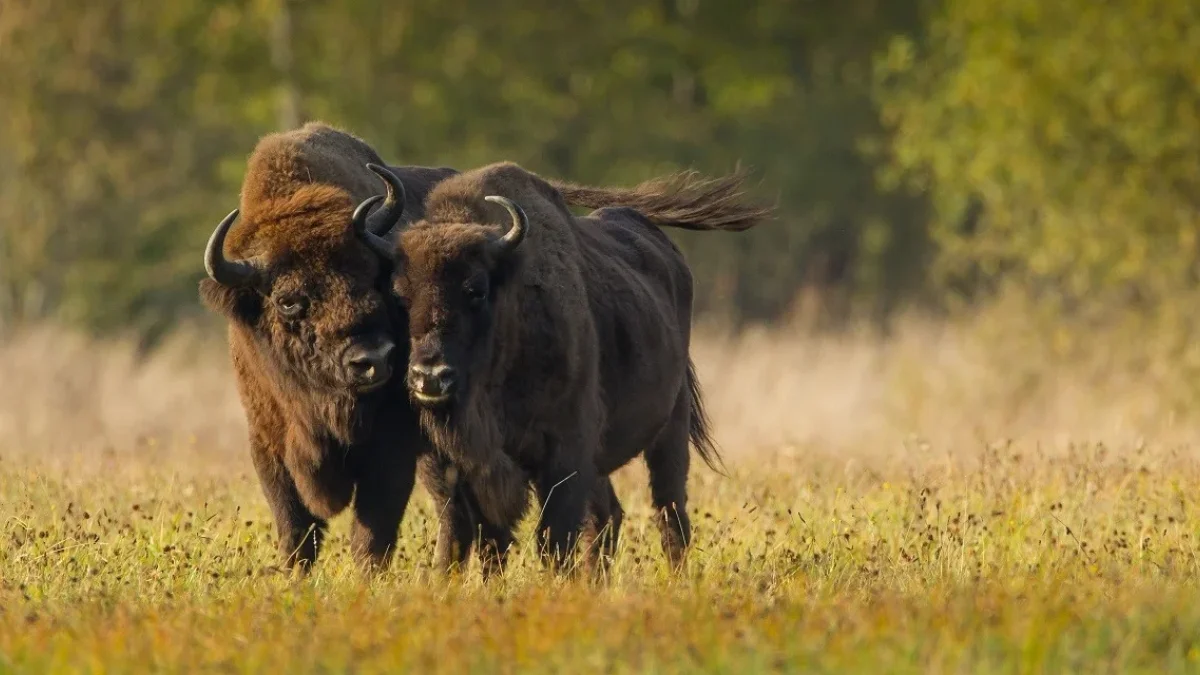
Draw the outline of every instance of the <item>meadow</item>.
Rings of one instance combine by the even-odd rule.
[[[627,512],[618,559],[605,583],[561,580],[541,571],[532,556],[528,522],[506,575],[484,585],[476,568],[450,580],[431,570],[436,506],[419,487],[406,517],[394,568],[368,581],[349,562],[346,521],[336,520],[322,561],[309,579],[295,579],[278,569],[273,527],[246,453],[242,415],[220,342],[186,330],[146,357],[127,340],[98,341],[42,326],[0,344],[0,672],[640,672],[1094,673],[1200,671],[1200,590],[1196,586],[1200,472],[1195,435],[1200,425],[1172,384],[1170,362],[1117,358],[1116,346],[1096,337],[1090,358],[1066,358],[1006,320],[939,323],[913,318],[885,339],[864,331],[824,337],[784,326],[736,334],[703,326],[694,350],[730,475],[720,477],[696,461],[690,484],[696,543],[683,575],[668,575],[653,524],[641,465],[620,471],[616,485]]]

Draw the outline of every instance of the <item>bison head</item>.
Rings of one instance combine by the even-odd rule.
[[[528,230],[528,218],[520,207],[504,197],[486,196],[485,201],[503,206],[512,222],[506,229],[471,223],[419,223],[401,232],[392,254],[395,270],[392,290],[402,306],[407,309],[411,347],[406,381],[412,400],[422,408],[449,409],[456,403],[467,400],[471,375],[487,368],[493,313],[500,292],[512,274],[516,251]],[[475,206],[477,222],[485,222],[482,203]]]
[[[246,204],[248,225],[233,229],[241,210],[233,210],[213,231],[204,256],[208,278],[201,282],[201,292],[206,304],[249,331],[258,348],[286,374],[306,387],[362,394],[382,387],[392,376],[393,322],[386,299],[386,288],[378,254],[391,249],[383,238],[401,218],[404,205],[403,185],[385,168],[370,163],[367,167],[383,178],[388,192],[363,201],[357,208],[346,190],[327,184],[307,184],[259,203]],[[234,258],[225,253],[227,236],[234,250],[251,254]],[[370,212],[382,200],[382,208]]]

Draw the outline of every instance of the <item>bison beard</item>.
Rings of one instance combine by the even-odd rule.
[[[528,475],[506,454],[487,451],[503,446],[503,437],[498,422],[487,410],[475,405],[468,405],[456,410],[422,409],[419,413],[420,423],[436,449],[452,462],[470,488],[484,517],[491,523],[508,524],[516,523],[526,511],[528,499]]]
[[[681,564],[690,539],[686,487],[690,442],[710,467],[721,461],[710,438],[698,383],[688,355],[693,281],[681,253],[658,227],[737,231],[753,226],[770,212],[744,202],[739,175],[706,182],[692,174],[622,190],[551,184],[513,164],[504,162],[453,177],[436,186],[426,201],[427,217],[397,233],[393,290],[410,312],[410,389],[421,410],[422,425],[443,457],[461,469],[465,480],[452,488],[458,498],[446,500],[440,532],[456,537],[453,547],[439,545],[439,564],[462,563],[476,535],[483,535],[483,550],[504,552],[511,540],[513,517],[525,503],[520,471],[526,471],[540,502],[539,546],[556,563],[563,563],[577,543],[585,543],[586,563],[615,550],[623,511],[607,476],[641,453],[645,456],[662,544],[674,569]],[[572,217],[568,204],[600,207],[588,217]],[[446,471],[445,483],[456,483],[454,472]],[[483,511],[481,523],[470,512]]]

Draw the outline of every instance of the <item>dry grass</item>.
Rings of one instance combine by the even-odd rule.
[[[451,583],[431,573],[433,506],[420,490],[406,519],[396,567],[382,578],[364,582],[347,559],[345,523],[340,521],[314,578],[296,582],[277,572],[270,519],[244,451],[244,425],[223,354],[210,342],[182,338],[141,362],[124,343],[102,344],[45,330],[13,337],[0,352],[0,671],[258,671],[265,670],[462,672],[466,669],[565,672],[795,671],[932,672],[1189,672],[1200,670],[1200,592],[1195,588],[1200,461],[1189,444],[1196,426],[1150,368],[1133,372],[1111,357],[1065,363],[1017,330],[994,331],[996,324],[938,326],[912,321],[886,342],[864,334],[821,339],[777,331],[728,336],[707,330],[695,350],[721,443],[734,473],[726,480],[697,467],[692,481],[697,547],[682,578],[665,574],[639,465],[620,472],[617,485],[629,513],[613,578],[601,588],[544,576],[523,545],[505,578],[484,586],[475,572]]]

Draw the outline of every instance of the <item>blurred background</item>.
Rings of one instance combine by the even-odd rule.
[[[777,422],[754,422],[737,433],[772,431],[763,443],[809,437],[824,423],[861,431],[875,410],[901,429],[988,429],[1079,428],[1161,433],[1200,407],[1200,346],[1194,342],[1200,273],[1200,2],[1031,0],[655,0],[585,3],[458,0],[175,0],[156,4],[105,0],[5,0],[0,12],[0,378],[23,393],[8,406],[8,437],[61,409],[102,392],[132,400],[128,384],[148,376],[146,409],[187,405],[204,388],[184,377],[176,401],[162,391],[179,370],[145,363],[172,340],[221,339],[220,321],[200,308],[196,290],[205,238],[235,203],[247,155],[260,135],[318,118],[363,136],[391,163],[471,167],[508,158],[542,174],[583,182],[626,185],[684,167],[718,174],[742,165],[753,169],[755,196],[779,204],[779,220],[743,235],[680,236],[699,282],[698,310],[712,337],[698,346],[730,422],[778,406]],[[237,419],[223,370],[211,393]],[[742,377],[761,403],[751,412],[729,379]],[[752,352],[762,372],[728,365]],[[199,347],[175,348],[195,364]]]

